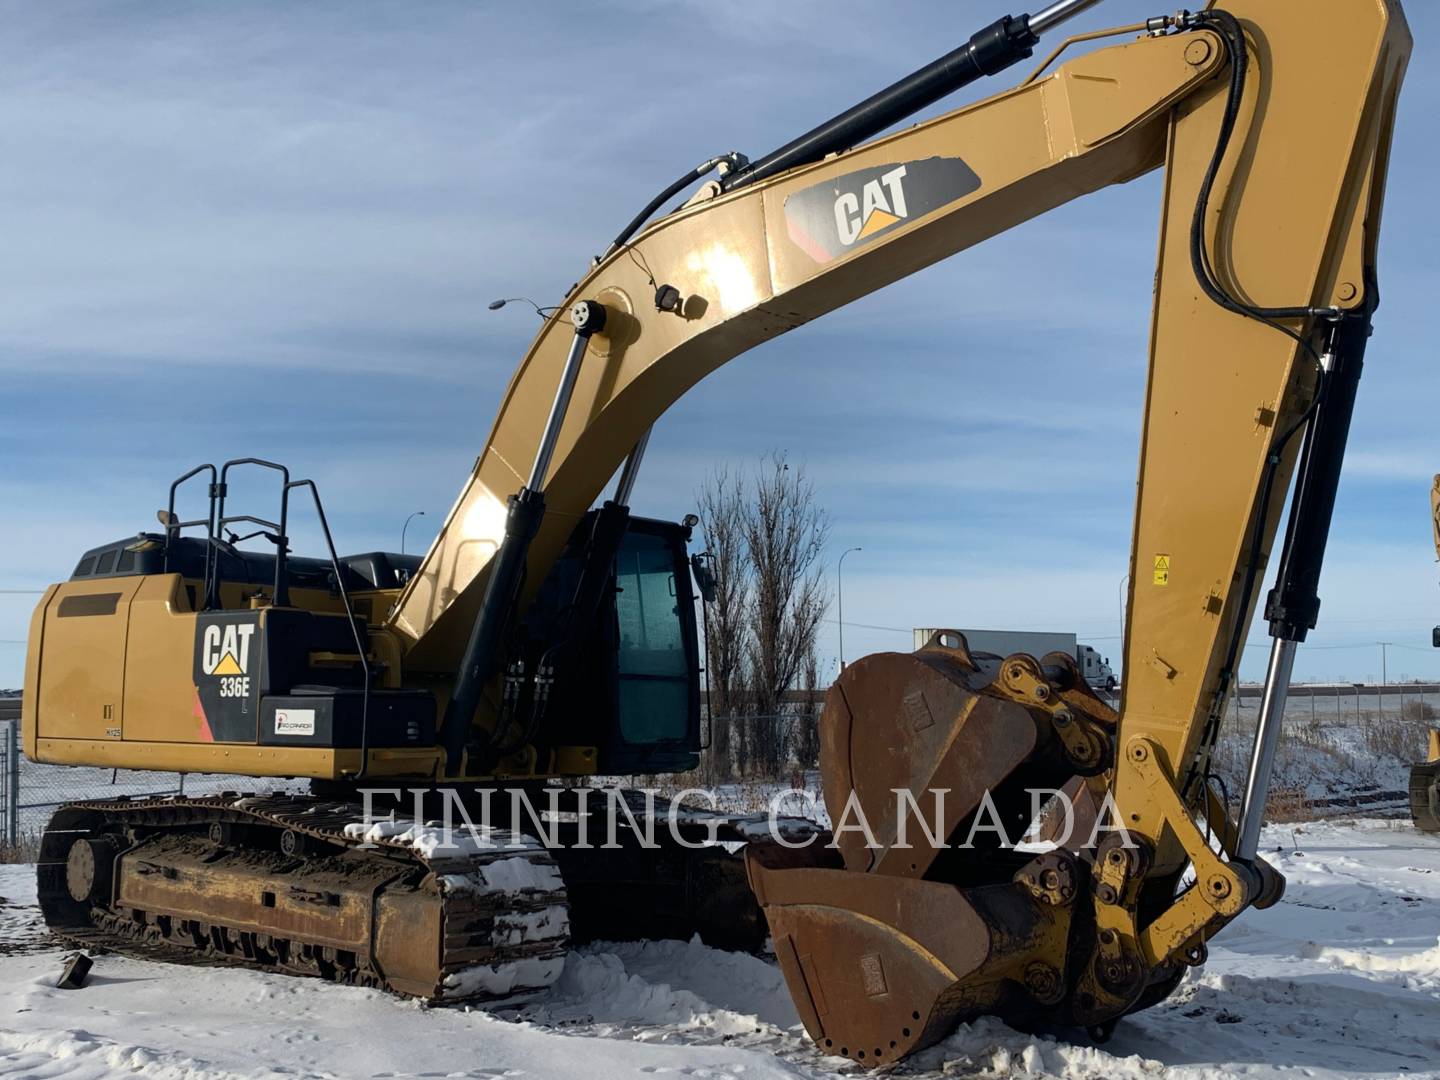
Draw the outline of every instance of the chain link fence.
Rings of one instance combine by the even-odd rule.
[[[1272,791],[1292,792],[1316,809],[1333,800],[1337,807],[1401,807],[1409,763],[1425,758],[1427,730],[1440,724],[1440,684],[1342,685],[1296,685],[1291,690]],[[197,775],[37,764],[21,755],[20,698],[0,698],[0,858],[26,858],[55,808],[71,800],[305,788],[305,782],[218,774]],[[697,775],[651,779],[662,785],[693,782],[721,786],[748,805],[786,789],[819,791],[817,717],[822,694],[815,694],[783,714],[715,717],[702,722],[706,745]],[[1244,686],[1232,699],[1217,758],[1218,769],[1237,784],[1243,776],[1260,696],[1259,686]]]
[[[197,774],[42,764],[30,760],[21,753],[20,697],[0,698],[0,861],[29,861],[37,850],[39,836],[56,809],[67,802],[182,794],[200,795],[229,791],[269,791],[306,788],[306,782],[223,774]]]
[[[1411,763],[1425,759],[1430,728],[1440,726],[1440,684],[1412,683],[1380,685],[1344,683],[1292,685],[1272,778],[1270,806],[1277,821],[1361,813],[1373,816],[1401,817],[1408,816],[1408,776]],[[708,723],[708,743],[694,781],[720,789],[728,810],[763,810],[766,800],[789,789],[820,790],[814,722],[824,691],[804,698],[794,694],[793,711],[779,716],[718,716]],[[1247,683],[1232,695],[1212,766],[1233,801],[1239,797],[1248,767],[1263,687]],[[1119,708],[1120,694],[1096,691],[1112,706]],[[662,788],[688,778],[653,778]]]

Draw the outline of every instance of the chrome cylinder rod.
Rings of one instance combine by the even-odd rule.
[[[1283,725],[1284,713],[1298,642],[1277,637],[1273,642],[1257,723],[1257,727],[1241,810],[1236,850],[1231,857],[1241,861],[1253,860],[1257,853],[1275,755]]]
[[[647,429],[636,443],[624,464],[617,485],[613,501],[619,505],[628,507],[641,464],[652,429]]]
[[[536,454],[527,486],[532,491],[543,491],[544,483],[558,438],[579,373],[581,362],[592,334],[602,330],[605,322],[605,308],[600,304],[590,301],[581,301],[572,306],[571,317],[575,332]]]
[[[1031,32],[1038,36],[1067,20],[1098,4],[1102,0],[1057,0],[1057,2],[1028,17],[1028,22]]]

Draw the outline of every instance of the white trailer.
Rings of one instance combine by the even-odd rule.
[[[1073,657],[1086,681],[1096,689],[1113,690],[1118,684],[1107,658],[1091,646],[1078,642],[1076,634],[1068,633],[955,628],[964,636],[972,652],[990,653],[1003,657],[1018,653],[1030,654],[1038,659],[1051,652],[1064,652]],[[922,648],[934,632],[934,628],[916,628],[913,632],[915,649]]]

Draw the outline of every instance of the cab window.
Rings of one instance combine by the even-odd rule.
[[[622,737],[631,744],[645,744],[686,738],[689,723],[690,677],[681,612],[690,606],[681,604],[678,589],[688,587],[688,581],[677,582],[677,561],[670,545],[663,537],[634,533],[628,534],[617,557],[616,606],[619,634],[618,664],[620,728]]]

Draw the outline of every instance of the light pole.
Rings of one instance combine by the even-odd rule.
[[[1381,690],[1377,697],[1377,703],[1378,709],[1382,717],[1384,713],[1383,695],[1385,688],[1388,684],[1388,676],[1387,653],[1388,647],[1394,643],[1384,642],[1378,643],[1382,650],[1382,675]]]
[[[843,561],[848,553],[862,551],[862,547],[854,547],[842,552],[837,563],[837,620],[839,628],[839,659],[840,669],[843,673],[845,665],[843,642]]]
[[[412,519],[417,516],[425,516],[425,511],[414,511],[405,520],[402,530],[402,537],[400,549],[400,554],[405,554],[406,532]]]

